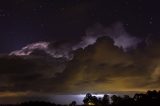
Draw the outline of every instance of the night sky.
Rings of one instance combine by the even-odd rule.
[[[65,95],[68,94],[77,94],[90,92],[97,93],[129,91],[133,91],[160,90],[160,35],[160,3],[155,1],[148,0],[1,0],[0,3],[0,79],[0,103],[19,102],[30,99],[47,100],[52,101],[52,96],[59,94]]]

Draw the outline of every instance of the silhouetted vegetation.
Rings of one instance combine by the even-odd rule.
[[[104,95],[103,98],[97,98],[96,96],[92,96],[92,94],[88,93],[86,95],[83,100],[83,102],[84,104],[80,106],[94,105],[99,106],[160,106],[160,91],[155,91],[155,90],[153,91],[149,91],[144,94],[142,93],[136,94],[132,97],[131,97],[127,95],[122,96],[114,95],[110,97],[108,96],[110,95]],[[70,104],[62,105],[53,103],[45,102],[33,101],[35,102],[31,101],[30,102],[26,102],[19,104],[14,105],[12,104],[4,105],[0,105],[1,106],[69,106],[67,105],[72,106],[78,106],[76,102],[76,101],[71,102]],[[63,103],[63,100],[62,101]]]

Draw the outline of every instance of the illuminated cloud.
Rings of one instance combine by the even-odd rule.
[[[30,55],[34,50],[39,49],[37,50],[42,50],[46,51],[48,48],[49,43],[47,42],[36,42],[38,43],[33,43],[28,45],[24,47],[20,50],[17,50],[10,53],[9,55],[23,56]]]
[[[73,44],[69,42],[68,43],[50,42],[39,42],[30,44],[26,46],[19,50],[13,51],[8,55],[24,56],[33,55],[36,51],[37,56],[39,51],[39,54],[42,54],[42,52],[54,58],[65,58],[68,60],[72,60],[74,56],[73,52],[80,48],[84,49],[90,45],[92,45],[96,43],[97,39],[98,39],[105,36],[110,38],[113,39],[114,43],[114,46],[116,46],[122,49],[126,52],[127,51],[133,49],[135,49],[137,46],[141,41],[140,39],[130,35],[130,34],[126,32],[124,28],[122,23],[118,22],[109,27],[104,27],[100,24],[96,24],[94,27],[90,28],[86,31],[86,35],[82,37],[81,41],[75,44],[75,43]]]
[[[132,50],[134,47],[134,50],[137,46],[139,42],[140,44],[141,39],[140,41],[139,39],[135,37],[129,36],[127,34],[123,34],[122,36],[115,37],[114,40],[114,45],[120,48],[123,48],[124,51],[128,51],[126,50],[131,48]]]
[[[101,37],[105,36],[109,37],[114,40],[114,45],[118,47],[123,49],[125,51],[132,49],[135,49],[140,42],[141,42],[143,41],[139,38],[133,36],[128,33],[125,29],[123,25],[123,23],[119,22],[116,23],[108,27],[105,27],[100,24],[97,24],[93,27],[89,28],[86,32],[86,36],[83,37],[81,42],[78,45],[74,46],[74,50],[79,48],[83,48],[83,49],[89,45],[94,45],[92,44],[96,43],[96,40]]]
[[[137,49],[130,54],[130,53],[123,52],[123,50],[115,46],[114,47],[114,42],[113,40],[106,37],[105,37],[98,39],[96,43],[83,49],[77,51],[75,54],[74,59],[69,62],[64,71],[57,76],[63,83],[66,86],[65,89],[66,92],[84,92],[86,93],[87,91],[94,92],[120,91],[145,91],[151,89],[159,89],[160,87],[159,82],[158,84],[159,78],[159,67],[158,70],[155,66],[158,62],[160,55],[156,53],[158,51],[155,49],[155,45],[147,48],[145,51]],[[150,48],[154,48],[155,50],[149,51]],[[155,54],[153,53],[157,54],[156,58],[153,58]],[[156,79],[156,81],[154,80],[152,79]]]
[[[77,50],[77,49],[81,48],[85,49],[87,46],[92,45],[95,43],[96,43],[97,37],[91,36],[85,36],[81,39],[83,40],[79,43],[78,44],[78,45],[73,46],[73,50]]]
[[[55,94],[60,93],[78,93],[95,92],[118,91],[142,91],[150,89],[159,89],[160,87],[159,83],[160,79],[159,68],[160,51],[159,47],[160,45],[158,40],[152,41],[151,45],[146,45],[145,47],[141,48],[137,46],[141,41],[139,38],[129,35],[124,29],[121,23],[117,23],[111,27],[105,28],[100,25],[97,29],[92,28],[88,29],[85,36],[82,39],[82,40],[76,43],[54,42],[46,43],[48,42],[43,42],[31,44],[23,48],[18,52],[13,52],[8,56],[1,58],[0,59],[1,64],[0,68],[1,72],[0,90],[3,91],[8,90],[14,92],[23,92],[27,91],[38,92],[47,92]],[[29,54],[24,58],[19,55],[20,53],[25,54],[23,53]],[[129,49],[134,49],[129,52],[123,52]]]
[[[124,49],[122,50],[127,51],[127,49],[135,49],[137,46],[142,40],[140,38],[134,37],[135,36],[129,34],[125,29],[123,25],[123,23],[119,22],[114,24],[113,23],[112,27],[108,28],[105,29],[105,33],[114,40],[114,45],[118,47]]]
[[[37,55],[42,54],[42,53],[50,56],[54,58],[64,58],[68,59],[72,58],[72,55],[69,54],[70,51],[69,48],[65,47],[66,45],[63,44],[57,47],[53,47],[53,45],[57,45],[55,43],[57,42],[51,42],[53,43],[47,42],[36,42],[38,43],[33,43],[28,45],[24,47],[20,50],[13,51],[10,53],[8,54],[11,56],[13,55],[18,56],[22,56]]]

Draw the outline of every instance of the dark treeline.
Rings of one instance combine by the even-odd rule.
[[[83,102],[84,104],[80,106],[94,105],[99,106],[160,106],[160,91],[155,91],[155,90],[153,91],[147,91],[146,93],[142,93],[136,94],[132,97],[128,96],[129,95],[120,96],[114,95],[110,97],[108,96],[110,95],[104,95],[103,98],[98,98],[95,96],[93,96],[89,93],[87,93],[83,100]],[[72,106],[79,106],[76,103],[76,101],[74,101],[71,103],[66,105],[62,105],[53,103],[45,102],[33,101],[29,101],[31,102],[26,102],[19,104],[14,104],[16,105],[11,104],[5,105],[0,105],[1,106],[69,106],[67,105]],[[63,99],[62,102],[63,104]]]

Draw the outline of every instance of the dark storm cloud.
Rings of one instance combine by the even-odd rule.
[[[66,42],[39,42],[30,44],[24,47],[20,50],[11,52],[9,56],[1,57],[0,61],[1,63],[1,68],[2,72],[1,76],[2,82],[0,85],[1,87],[1,91],[9,90],[10,91],[20,91],[24,92],[28,91],[33,92],[46,92],[59,93],[80,92],[95,91],[130,90],[144,90],[154,88],[159,88],[160,85],[158,83],[160,76],[160,60],[159,62],[160,55],[158,39],[151,40],[147,41],[148,43],[143,42],[143,46],[139,46],[143,41],[139,38],[135,37],[127,32],[123,26],[123,24],[118,22],[108,27],[105,27],[100,24],[96,24],[95,26],[90,28],[86,31],[86,35],[80,41],[76,43]]]
[[[55,58],[48,54],[43,51],[34,51],[31,55],[27,56],[0,56],[0,72],[1,70],[0,79],[0,91],[4,92],[3,96],[10,94],[10,95],[29,96],[34,95],[41,94],[78,93],[85,93],[89,91],[93,92],[118,91],[129,91],[153,89],[159,89],[160,87],[159,83],[160,79],[160,52],[159,47],[160,45],[158,41],[152,41],[152,43],[143,48],[138,48],[135,50],[129,52],[125,52],[120,48],[114,46],[114,42],[111,38],[107,37],[101,37],[94,44],[87,47],[83,49],[81,48],[73,51],[74,58],[68,61],[64,58]],[[53,44],[53,48],[55,48]]]
[[[45,90],[45,92],[48,88],[48,85],[52,85],[52,78],[54,78],[56,73],[59,73],[63,71],[65,67],[65,64],[66,60],[60,58],[58,59],[53,58],[45,56],[46,57],[40,56],[30,56],[26,57],[8,56],[4,56],[0,58],[0,67],[1,73],[0,77],[1,79],[0,89],[1,93],[3,91],[23,92],[30,91],[41,91]]]
[[[101,38],[93,45],[86,47],[84,50],[82,49],[77,50],[77,51],[73,60],[72,60],[68,63],[66,68],[63,73],[62,73],[58,76],[62,81],[66,87],[66,91],[73,91],[71,92],[77,91],[77,90],[81,92],[86,91],[108,91],[116,90],[123,91],[137,90],[158,89],[160,86],[158,82],[160,77],[159,62],[160,55],[157,53],[159,50],[158,46],[155,41],[153,45],[148,46],[144,49],[140,49],[140,48],[131,52],[126,53],[121,49],[113,45],[114,43],[111,39]]]

